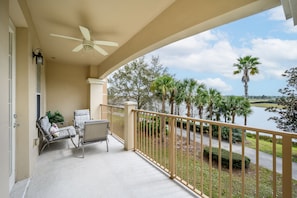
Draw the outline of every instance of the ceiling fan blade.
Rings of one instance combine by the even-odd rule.
[[[105,56],[109,54],[105,51],[105,50],[100,47],[96,45],[94,45],[93,48],[100,53]]]
[[[79,45],[72,50],[73,52],[77,52],[81,50],[83,48],[83,44],[81,44]]]
[[[116,42],[106,41],[94,41],[93,40],[94,44],[100,45],[111,46],[117,47],[120,45]]]
[[[67,36],[56,34],[51,33],[50,36],[62,38],[71,40],[82,41],[82,39],[75,38],[73,37]]]
[[[90,32],[86,27],[80,26],[79,27],[82,34],[85,39],[86,40],[90,41],[91,38],[90,33]]]

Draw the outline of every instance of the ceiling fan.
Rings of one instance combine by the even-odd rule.
[[[77,52],[83,49],[94,49],[98,52],[105,56],[109,54],[102,48],[98,45],[102,45],[109,46],[117,47],[119,46],[117,42],[106,41],[92,40],[91,37],[89,29],[85,27],[81,26],[79,26],[79,28],[83,36],[83,39],[67,36],[56,34],[51,33],[50,36],[63,38],[66,39],[79,41],[82,42],[71,51],[76,52]]]

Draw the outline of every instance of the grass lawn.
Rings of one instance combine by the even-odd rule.
[[[184,183],[197,189],[214,198],[221,197],[230,197],[230,196],[238,198],[242,197],[242,187],[243,183],[241,170],[233,169],[231,178],[230,173],[228,169],[224,168],[219,172],[217,163],[213,162],[211,167],[206,159],[201,160],[200,149],[199,143],[197,143],[197,148],[192,150],[188,154],[186,148],[180,147],[176,149],[176,176],[185,181]],[[155,141],[150,138],[142,137],[141,150],[153,159],[158,164],[165,167],[164,169],[169,169],[168,138],[162,144],[162,141]],[[265,168],[260,167],[259,170],[260,179],[259,184],[259,197],[272,197],[272,171]],[[256,181],[256,169],[255,165],[251,163],[249,168],[245,169],[244,182],[244,197],[255,197]],[[282,174],[277,174],[276,184],[277,188],[277,193],[276,197],[282,197]],[[297,197],[297,181],[293,180],[293,197]],[[232,185],[232,189],[230,193],[229,186]],[[191,145],[193,145],[192,141]]]
[[[259,143],[259,148],[261,152],[267,153],[272,155],[272,143],[268,141],[262,140],[260,138]],[[247,137],[247,139],[248,143],[246,145],[247,147],[255,149],[256,147],[256,139],[252,137]],[[276,144],[276,156],[278,157],[282,157],[282,145],[280,144]],[[297,147],[292,147],[292,158],[293,162],[297,162]]]
[[[283,106],[272,103],[251,103],[251,106],[258,107],[266,108],[268,107],[272,107],[283,108],[281,107]]]

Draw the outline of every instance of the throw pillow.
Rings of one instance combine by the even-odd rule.
[[[51,135],[55,138],[59,136],[59,131],[58,133],[59,129],[56,123],[53,123],[51,127],[50,126],[50,131]]]

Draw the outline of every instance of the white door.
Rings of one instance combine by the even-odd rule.
[[[16,122],[15,105],[15,97],[16,95],[15,90],[16,80],[15,75],[16,77],[15,69],[16,71],[15,58],[15,29],[12,23],[10,23],[9,32],[9,74],[8,78],[9,80],[9,186],[10,190],[11,190],[15,182],[15,127],[17,126]]]

